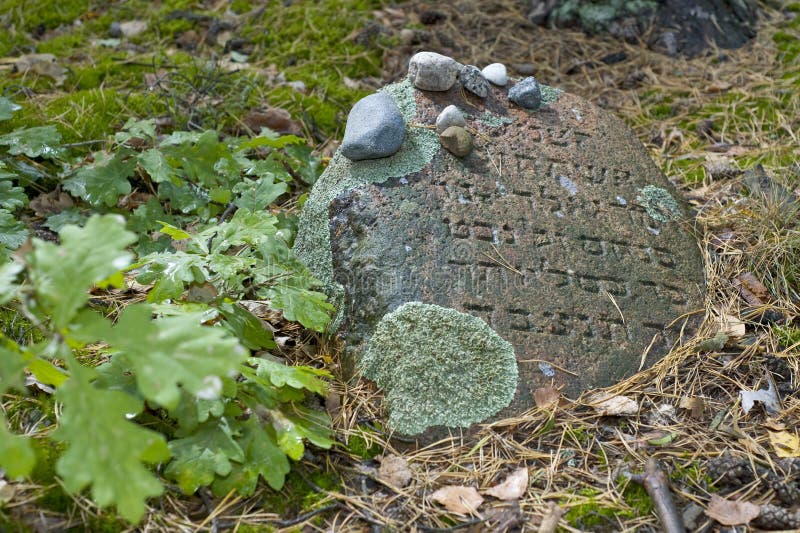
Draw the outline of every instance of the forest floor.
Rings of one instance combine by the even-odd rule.
[[[647,460],[655,458],[689,530],[800,529],[800,321],[800,143],[800,3],[765,11],[756,40],[739,50],[715,50],[697,59],[671,58],[613,38],[535,27],[525,19],[525,3],[503,0],[389,4],[363,0],[305,2],[187,1],[95,3],[0,0],[0,23],[15,30],[0,34],[0,91],[23,107],[1,129],[56,124],[66,144],[89,147],[106,142],[131,118],[156,118],[160,129],[211,129],[247,136],[265,127],[305,137],[324,162],[336,149],[350,105],[379,86],[404,76],[408,58],[419,49],[439,51],[471,65],[505,62],[513,76],[530,65],[539,81],[578,94],[623,118],[697,213],[689,222],[704,252],[707,284],[705,324],[696,338],[684,339],[661,362],[606,391],[629,407],[619,412],[597,409],[587,397],[572,399],[554,396],[523,416],[485,426],[473,439],[449,439],[415,451],[382,430],[379,394],[367,383],[332,380],[327,404],[338,443],[330,450],[309,448],[279,492],[261,486],[252,497],[185,496],[170,490],[151,506],[139,529],[171,531],[349,530],[490,531],[517,530],[568,531],[661,531],[666,518],[640,483]],[[0,488],[4,527],[12,530],[125,529],[127,525],[83,495],[68,495],[50,467],[49,473],[27,483],[10,483]],[[289,339],[282,354],[294,362],[325,367],[336,376],[337,347],[334,341],[279,321]],[[486,492],[523,468],[530,474],[524,491],[505,500],[487,496],[470,508],[440,505],[430,498],[437,489],[462,485]],[[272,211],[296,217],[300,188]]]

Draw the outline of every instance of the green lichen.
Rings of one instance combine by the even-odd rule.
[[[662,188],[650,185],[639,190],[636,201],[645,208],[649,216],[654,220],[662,223],[677,219],[682,216],[679,206],[669,192]]]
[[[553,15],[557,26],[562,26],[577,22],[586,30],[592,33],[600,33],[608,30],[612,22],[622,17],[633,16],[654,12],[658,6],[657,2],[650,0],[567,0],[554,10]]]
[[[329,203],[343,192],[372,183],[382,183],[391,178],[405,176],[419,171],[429,163],[440,148],[437,135],[429,129],[407,126],[407,137],[400,150],[391,157],[373,160],[351,161],[337,152],[328,167],[316,183],[304,205],[294,249],[300,259],[306,264],[313,275],[323,283],[328,294],[340,310],[339,314],[330,326],[332,330],[336,329],[341,320],[343,288],[334,282],[329,227]],[[409,81],[405,81],[387,86],[383,90],[394,99],[407,124],[416,116],[416,105],[413,87]]]
[[[479,122],[489,127],[494,128],[513,123],[514,119],[507,117],[500,116],[493,113],[487,110],[481,116],[477,118]]]
[[[513,347],[481,319],[452,309],[410,301],[388,314],[379,322],[360,362],[360,368],[364,376],[375,381],[384,390],[389,414],[389,425],[401,433],[415,435],[432,426],[463,427],[485,420],[510,404],[517,386],[518,370]]]
[[[540,84],[541,95],[542,99],[542,105],[547,105],[556,101],[564,91],[561,89],[542,84]]]

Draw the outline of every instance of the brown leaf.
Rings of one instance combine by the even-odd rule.
[[[66,209],[72,208],[74,204],[70,195],[58,189],[54,190],[37,196],[30,201],[29,206],[37,216],[44,216],[53,213],[58,213]]]
[[[705,88],[705,92],[712,93],[717,93],[724,92],[730,89],[732,86],[730,83],[721,81],[715,81],[710,84]]]
[[[529,475],[527,467],[521,467],[513,472],[501,483],[483,492],[486,494],[502,500],[517,500],[524,495],[528,488]]]
[[[759,506],[748,502],[727,500],[716,495],[712,495],[709,505],[706,511],[706,515],[724,525],[745,525],[758,516],[760,511]]]
[[[473,514],[483,502],[483,498],[475,488],[463,486],[446,486],[435,491],[431,496],[432,500],[444,506],[448,511],[459,514]]]
[[[735,316],[727,314],[723,314],[719,317],[717,317],[718,330],[717,335],[724,335],[730,337],[741,337],[745,335],[746,331],[746,327],[745,323]]]
[[[413,472],[409,467],[407,460],[399,456],[393,455],[388,455],[381,460],[381,464],[378,473],[378,478],[390,485],[394,487],[402,488],[408,485],[413,476]]]
[[[733,282],[734,286],[738,287],[741,297],[749,304],[755,306],[763,305],[770,300],[769,291],[757,277],[751,272],[746,272],[734,278]]]
[[[560,398],[560,391],[556,388],[552,386],[537,388],[534,392],[534,397],[536,406],[542,409],[557,406]]]
[[[242,119],[243,123],[251,130],[256,133],[260,132],[262,128],[268,128],[278,133],[300,135],[302,134],[302,125],[298,122],[292,120],[289,112],[284,109],[278,108],[269,108],[265,110],[249,110]]]
[[[690,412],[690,416],[694,419],[702,419],[705,412],[705,403],[703,399],[698,397],[682,397],[679,403],[679,408],[689,410]]]
[[[61,85],[65,81],[66,77],[67,69],[56,63],[56,57],[52,54],[27,54],[16,59],[15,63],[15,67],[18,72],[25,73],[31,72],[54,79],[57,85]]]
[[[626,396],[611,396],[607,394],[594,395],[590,400],[593,408],[602,416],[629,416],[638,414],[639,405],[634,400]]]

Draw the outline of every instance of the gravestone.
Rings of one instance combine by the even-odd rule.
[[[696,240],[690,235],[687,209],[631,131],[618,119],[578,97],[542,86],[542,108],[531,112],[508,102],[508,88],[492,86],[486,99],[464,91],[459,82],[445,92],[420,91],[407,81],[383,89],[394,98],[406,121],[407,139],[398,154],[381,160],[351,161],[337,153],[305,204],[295,250],[342,309],[334,324],[345,341],[345,363],[354,366],[382,317],[409,302],[432,304],[481,318],[514,348],[520,377],[512,402],[496,416],[515,416],[534,406],[533,390],[554,383],[571,397],[588,388],[609,385],[660,359],[675,341],[687,315],[702,309],[703,266]],[[474,138],[474,150],[460,159],[440,147],[434,128],[438,114],[449,105],[458,105]]]

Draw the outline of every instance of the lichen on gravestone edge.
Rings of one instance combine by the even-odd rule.
[[[433,426],[466,427],[485,420],[509,405],[517,388],[518,370],[513,347],[480,318],[448,308],[411,301],[388,314],[378,323],[359,364],[362,373],[384,390],[389,414],[389,426],[406,435],[416,435]]]
[[[399,151],[390,157],[372,160],[351,161],[337,152],[322,175],[316,183],[303,208],[300,218],[300,225],[294,249],[296,254],[316,278],[323,282],[325,291],[339,311],[330,326],[330,331],[335,331],[342,319],[343,290],[333,279],[328,213],[329,203],[344,191],[372,183],[382,183],[391,178],[404,176],[419,171],[429,163],[440,147],[437,135],[429,129],[409,126],[416,114],[415,88],[407,78],[402,82],[389,85],[381,89],[394,99],[406,123],[406,139]]]

